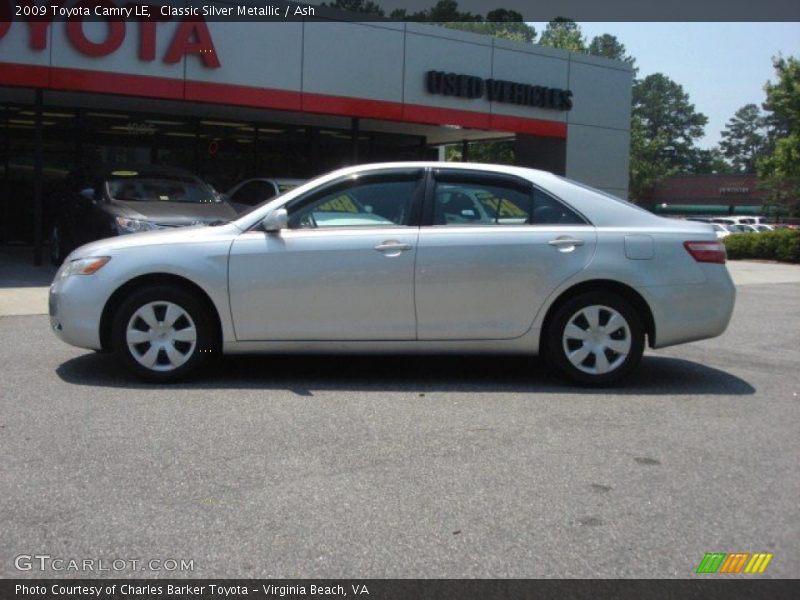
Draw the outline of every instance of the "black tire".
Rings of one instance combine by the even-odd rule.
[[[149,382],[166,383],[183,380],[209,364],[219,353],[219,344],[215,319],[206,304],[190,292],[180,287],[168,285],[154,285],[134,291],[122,302],[113,319],[111,340],[113,353],[128,369],[141,379]],[[129,347],[127,335],[129,324],[136,312],[151,304],[159,326],[169,330],[169,325],[161,325],[167,321],[166,310],[171,304],[184,312],[171,329],[173,333],[188,331],[192,324],[195,334],[195,342],[175,341],[156,339],[155,343],[145,342]],[[157,357],[153,368],[146,367],[134,355],[134,351],[143,359],[152,346]],[[138,315],[133,328],[140,328],[144,335],[157,336],[156,329],[148,325]],[[185,362],[173,367],[165,345],[169,343]],[[156,349],[156,344],[162,348]]]
[[[638,364],[644,352],[645,332],[641,317],[633,307],[622,297],[611,292],[600,291],[584,293],[571,298],[558,307],[549,322],[544,338],[547,361],[572,382],[586,386],[606,386],[618,382],[628,375]],[[581,328],[586,323],[587,338],[595,335],[584,315],[593,313],[592,307],[598,307],[598,324],[603,328],[598,330],[598,339],[581,340],[564,333],[569,324]],[[614,311],[624,319],[624,326],[602,334]],[[597,342],[602,345],[604,338],[610,344],[623,346],[629,341],[629,350],[624,354],[603,346],[592,346]],[[606,365],[598,365],[598,360],[606,360],[610,369],[605,372],[595,372]],[[584,353],[588,353],[579,365],[575,364]],[[568,357],[568,351],[572,352],[574,362]],[[598,359],[599,352],[604,356]],[[588,308],[588,313],[581,312]]]

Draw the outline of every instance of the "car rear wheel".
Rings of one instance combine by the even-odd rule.
[[[559,307],[550,322],[547,333],[547,351],[549,360],[561,373],[574,382],[583,385],[609,385],[617,382],[629,374],[639,362],[644,350],[644,328],[641,319],[635,309],[624,299],[616,294],[605,292],[590,292],[572,298]]]
[[[125,300],[116,313],[112,327],[112,348],[128,369],[144,380],[156,382],[169,382],[183,379],[207,363],[217,351],[214,333],[214,321],[206,306],[187,291],[177,287],[167,286],[153,286],[136,291]]]

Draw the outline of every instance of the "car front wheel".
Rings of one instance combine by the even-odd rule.
[[[615,383],[630,373],[639,362],[644,350],[644,328],[637,312],[626,300],[616,294],[605,292],[579,294],[559,307],[550,323],[547,334],[547,354],[552,364],[569,379],[581,385],[607,385]]]
[[[112,327],[113,350],[127,367],[142,379],[154,382],[168,382],[180,380],[197,370],[211,359],[216,351],[213,320],[207,307],[186,290],[170,286],[155,286],[136,291],[127,298],[118,309]]]

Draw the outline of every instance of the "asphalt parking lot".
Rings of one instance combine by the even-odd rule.
[[[539,361],[521,358],[451,357],[231,357],[202,382],[155,388],[132,381],[109,357],[66,346],[49,333],[46,315],[0,316],[0,342],[5,350],[0,375],[0,577],[76,576],[65,572],[16,571],[14,556],[43,553],[62,558],[193,559],[193,572],[111,572],[114,576],[227,577],[691,577],[706,552],[774,552],[764,577],[800,577],[800,302],[800,278],[759,277],[758,263],[741,263],[736,311],[728,331],[720,338],[647,353],[638,372],[622,387],[599,391],[571,388],[546,373]]]

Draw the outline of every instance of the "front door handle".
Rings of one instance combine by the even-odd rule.
[[[381,252],[393,252],[397,253],[410,250],[413,246],[411,244],[396,242],[390,242],[389,241],[379,244],[374,247],[375,250]]]

